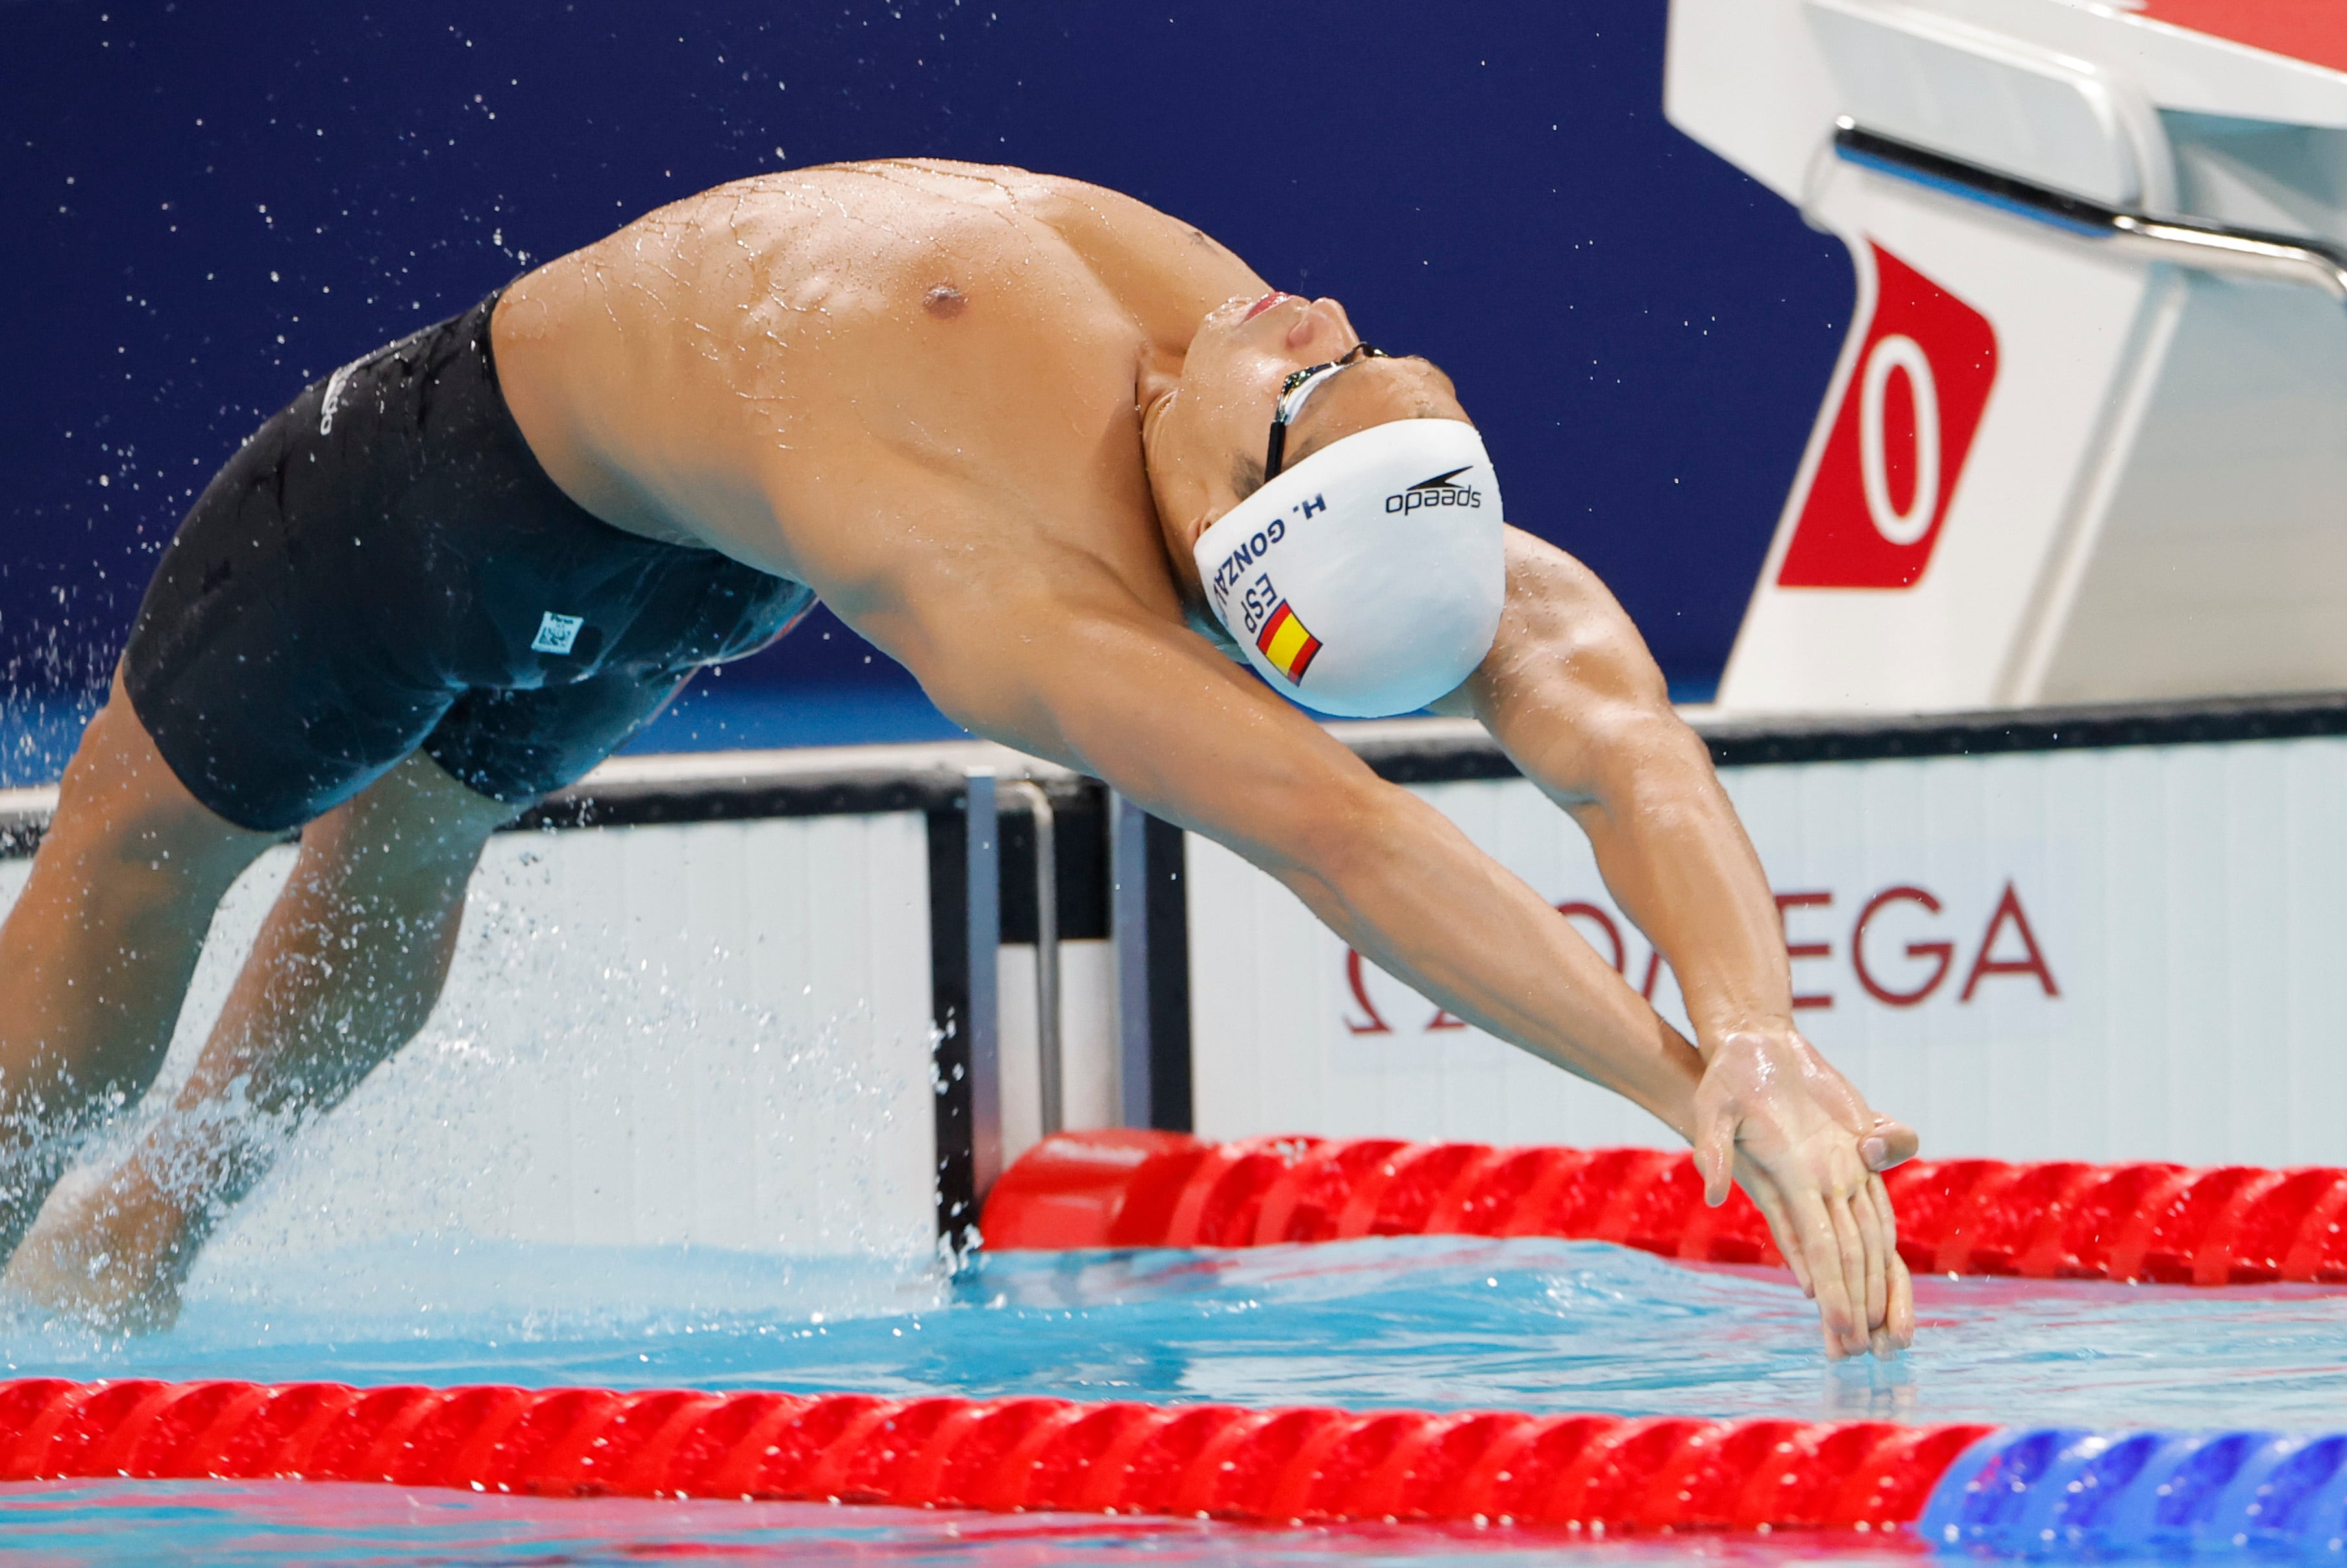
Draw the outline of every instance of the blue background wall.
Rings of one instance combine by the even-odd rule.
[[[0,333],[7,370],[0,378],[0,674],[22,731],[41,692],[89,693],[102,684],[153,558],[195,491],[247,431],[309,379],[674,196],[760,169],[872,155],[915,154],[1012,162],[1116,186],[1207,228],[1282,287],[1338,295],[1375,341],[1435,357],[1452,373],[1506,475],[1512,518],[1586,559],[1627,602],[1676,685],[1697,693],[1717,676],[1829,372],[1852,292],[1841,249],[1661,118],[1662,0],[1480,0],[1471,7],[1383,0],[1072,5],[1069,0],[860,0],[846,5],[411,0],[395,9],[275,0],[0,0]],[[921,725],[903,672],[822,621],[717,684],[783,693],[813,720],[797,739]],[[56,735],[17,737],[10,773],[55,761]],[[723,740],[722,723],[690,733],[668,723],[666,742]]]

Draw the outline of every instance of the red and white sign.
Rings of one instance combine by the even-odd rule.
[[[1995,995],[1996,985],[2022,982],[2030,997],[2059,1000],[2062,988],[2016,880],[2007,877],[1993,896],[1949,901],[1917,883],[1897,882],[1855,902],[1829,887],[1775,892],[1793,977],[1795,1010],[1821,1010],[1872,1004],[1893,1009],[1912,1009],[1935,999],[1948,1006],[1969,1006]],[[1342,959],[1342,1022],[1349,1036],[1429,1034],[1466,1028],[1461,1020],[1428,1003],[1347,948]],[[1563,900],[1556,907],[1604,959],[1651,1003],[1671,978],[1662,958],[1604,897]],[[1950,904],[1985,907],[1985,919],[1962,917]]]
[[[1936,1154],[2280,1164],[2347,1163],[2347,1051],[2341,1050],[2335,954],[2347,948],[2347,833],[2334,807],[2347,794],[2347,737],[1726,767],[1720,776],[1772,876],[1800,1030],[1879,1106],[1914,1123]],[[1195,1126],[1218,1139],[1286,1131],[1505,1143],[1674,1145],[1674,1134],[1626,1102],[1482,1033],[1348,949],[1292,892],[1228,851],[1194,835],[1186,859]],[[1612,899],[1585,835],[1535,784],[1518,780],[1411,786],[1510,871],[1556,904],[1602,959],[1676,1027],[1686,1028],[1685,1003],[1669,968]]]
[[[1876,302],[1852,374],[1842,389],[1825,448],[1776,579],[1780,587],[1893,589],[1911,588],[1924,573],[1941,533],[1997,372],[1997,336],[1988,318],[1875,243]]]

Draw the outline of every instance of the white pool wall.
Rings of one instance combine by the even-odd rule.
[[[420,1037],[304,1139],[239,1214],[220,1245],[266,1235],[274,1247],[337,1246],[394,1234],[591,1244],[678,1244],[805,1254],[928,1252],[934,1239],[927,847],[918,813],[504,834],[491,842],[475,882],[447,992]],[[160,1086],[183,1076],[293,855],[273,850],[233,888],[215,924]],[[13,901],[30,866],[25,858],[0,862],[0,902]]]
[[[1919,1127],[1928,1153],[2010,1158],[2347,1164],[2347,739],[2319,738],[1725,767],[1720,772],[1779,896],[1791,944],[1798,1023],[1875,1102]],[[1286,891],[1218,846],[1193,836],[1187,846],[1196,1129],[1217,1139],[1287,1130],[1514,1143],[1676,1144],[1668,1131],[1636,1109],[1471,1030],[1434,1027],[1435,1009],[1368,966],[1363,991],[1389,1032],[1378,1032],[1349,983],[1345,947]],[[1418,791],[1550,901],[1595,905],[1621,935],[1628,979],[1643,984],[1653,948],[1612,903],[1580,830],[1528,782],[1420,785]],[[1907,896],[1885,903],[1854,945],[1859,917],[1879,896],[1902,886],[1931,895],[1939,912]],[[1665,968],[1655,990],[1659,1009],[1684,1028],[1686,1018]],[[1946,974],[1927,989],[1940,942],[1950,948]],[[1612,959],[1603,921],[1579,920]],[[2020,918],[1997,916],[2009,887]],[[1988,965],[1973,974],[1994,925]]]

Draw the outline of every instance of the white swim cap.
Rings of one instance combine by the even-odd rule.
[[[1505,591],[1502,506],[1491,460],[1475,427],[1457,420],[1421,418],[1386,423],[1337,441],[1276,476],[1201,533],[1193,549],[1209,604],[1255,669],[1282,692],[1322,713],[1350,717],[1381,717],[1414,712],[1453,691],[1479,665],[1495,639]]]

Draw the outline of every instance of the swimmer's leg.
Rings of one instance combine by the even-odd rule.
[[[59,801],[23,892],[0,927],[0,1256],[15,1249],[64,1167],[74,1138],[98,1118],[145,1092],[161,1064],[215,908],[231,884],[276,837],[234,825],[196,801],[161,757],[125,694],[118,671],[108,702],[87,725],[61,784]]]
[[[177,1314],[177,1290],[213,1225],[267,1172],[283,1131],[332,1107],[421,1029],[442,990],[459,927],[467,882],[487,836],[518,809],[467,789],[422,753],[415,753],[356,797],[305,827],[296,866],[266,919],[212,1033],[171,1111],[105,1180],[45,1220],[9,1270],[8,1283],[38,1299],[126,1327],[161,1327]]]

